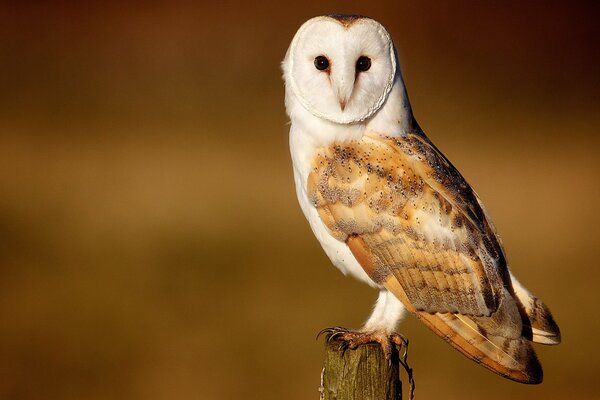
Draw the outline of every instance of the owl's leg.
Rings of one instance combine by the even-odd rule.
[[[343,346],[353,349],[363,344],[375,342],[380,344],[387,359],[390,357],[392,343],[398,346],[406,344],[406,340],[400,335],[394,332],[395,327],[404,315],[406,310],[400,301],[392,294],[386,290],[381,290],[372,314],[360,330],[350,330],[340,327],[328,328],[320,332],[328,335],[327,341],[336,340],[341,341]]]
[[[361,331],[382,331],[389,334],[393,332],[401,319],[405,316],[406,310],[403,304],[390,292],[386,290],[381,290],[380,293],[370,317],[365,323]]]

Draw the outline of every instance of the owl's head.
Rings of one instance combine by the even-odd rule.
[[[340,124],[348,124],[364,121],[377,112],[389,95],[396,75],[396,58],[393,44],[389,34],[381,24],[367,17],[340,15],[314,17],[302,25],[293,39],[283,63],[284,77],[287,89],[291,90],[302,106],[315,116]]]

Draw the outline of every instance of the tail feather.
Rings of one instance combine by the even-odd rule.
[[[515,277],[511,275],[512,284],[515,294],[519,300],[522,311],[525,336],[534,342],[549,345],[555,345],[561,343],[561,335],[560,330],[549,309],[543,302],[532,294],[525,288],[520,283]]]

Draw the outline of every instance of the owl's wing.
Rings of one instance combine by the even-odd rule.
[[[465,355],[501,375],[521,382],[536,383],[542,380],[541,367],[529,342],[523,336],[522,316],[510,290],[510,280],[502,248],[473,191],[451,163],[422,134],[410,134],[396,138],[384,138],[373,135],[354,142],[340,143],[320,150],[313,160],[312,171],[308,179],[309,196],[331,234],[340,240],[345,241],[358,261],[373,280],[381,284],[393,293],[432,330]]]

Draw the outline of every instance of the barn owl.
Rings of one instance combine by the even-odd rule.
[[[399,322],[407,310],[464,355],[505,378],[524,383],[541,383],[542,370],[531,343],[556,344],[560,343],[560,332],[547,306],[527,290],[510,272],[501,240],[479,197],[458,171],[424,134],[414,118],[391,37],[381,24],[367,17],[344,15],[327,15],[311,19],[302,25],[294,37],[282,64],[285,87],[285,105],[291,124],[289,140],[297,195],[301,208],[323,249],[336,267],[379,290],[379,295],[371,315],[360,330],[334,329],[339,338],[353,346],[377,340],[385,347]]]

